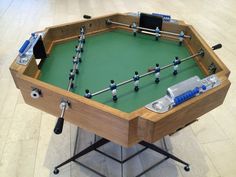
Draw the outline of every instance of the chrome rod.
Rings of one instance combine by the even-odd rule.
[[[63,118],[65,113],[66,107],[66,103],[65,106],[63,106],[60,117],[62,117]]]
[[[76,56],[75,56],[77,59],[78,60],[79,55],[81,51],[82,40],[81,39],[82,39],[86,36],[83,34],[80,35],[80,41],[78,45],[79,50],[77,51],[76,52]],[[74,62],[72,72],[75,76],[76,72],[76,68],[77,70],[79,66],[79,62],[75,63]],[[71,80],[70,78],[68,83],[67,90],[68,91],[70,91],[72,87],[73,81],[72,77]],[[66,109],[66,105],[62,107],[60,117],[62,117],[63,119]]]
[[[114,24],[117,25],[124,26],[130,28],[132,28],[132,26],[124,23],[116,22],[109,20],[108,19],[108,23]],[[164,34],[176,36],[178,37],[180,35],[177,33],[175,33],[167,31],[161,31],[160,29],[160,34]],[[144,30],[155,33],[155,30],[153,29],[141,27],[137,26],[136,28],[142,30]],[[184,35],[185,38],[190,38],[192,37],[188,35]]]
[[[195,57],[202,54],[203,51],[201,51],[188,57],[184,58],[180,60],[181,62],[181,63],[193,58],[194,57]],[[108,91],[111,89],[108,87],[106,88],[94,93],[92,93],[92,96],[95,96]],[[123,85],[127,84],[134,81],[132,80],[134,79],[129,79],[127,80],[117,84],[117,87],[119,87]],[[154,71],[150,71],[141,75],[140,74],[140,78],[141,78],[145,77],[154,73],[156,71],[152,70]],[[166,65],[160,68],[160,70],[163,70],[168,68],[174,65],[173,63]]]

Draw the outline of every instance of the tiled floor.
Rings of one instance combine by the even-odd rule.
[[[236,100],[236,16],[236,2],[233,0],[226,1],[222,0],[215,1],[179,0],[174,1],[168,0],[148,0],[144,1],[130,0],[112,0],[108,1],[104,0],[53,0],[49,1],[45,0],[0,0],[0,6],[0,125],[0,177],[42,177],[53,176],[52,171],[54,166],[72,155],[76,131],[76,127],[68,123],[65,124],[63,135],[57,136],[52,133],[56,119],[52,116],[38,110],[25,104],[19,90],[16,89],[8,69],[9,65],[17,54],[19,48],[22,43],[31,32],[43,29],[47,26],[74,21],[82,19],[83,14],[89,14],[93,16],[97,16],[117,12],[139,11],[150,12],[158,12],[168,14],[177,19],[181,19],[193,25],[210,45],[220,42],[223,44],[223,48],[216,53],[231,70],[230,80],[232,84],[224,104],[216,109],[203,116],[199,121],[172,136],[167,138],[169,150],[191,164],[191,171],[187,173],[184,171],[182,166],[169,160],[159,166],[145,176],[150,177],[236,177]],[[134,170],[139,170],[150,163],[157,158],[162,158],[154,153],[147,151],[125,167],[125,174],[130,177]],[[62,168],[58,176],[69,177],[77,177],[96,176],[96,175],[72,163],[72,164]],[[96,165],[108,174],[113,177],[116,164],[102,157],[96,156],[93,160],[97,160]]]

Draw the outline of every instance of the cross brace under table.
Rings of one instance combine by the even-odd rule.
[[[141,141],[137,144],[139,144],[143,146],[143,148],[132,155],[131,155],[125,159],[123,159],[123,148],[121,145],[121,159],[118,159],[98,149],[100,147],[110,142],[110,141],[104,138],[102,138],[98,140],[96,140],[96,134],[95,136],[95,143],[92,144],[88,147],[76,154],[75,151],[73,156],[55,167],[53,173],[58,175],[59,171],[58,167],[59,168],[71,162],[74,162],[95,173],[100,176],[105,177],[107,177],[103,174],[102,174],[98,171],[76,160],[83,156],[93,151],[95,151],[117,162],[121,165],[121,177],[123,177],[123,164],[128,161],[130,160],[139,154],[148,149],[150,149],[166,157],[157,162],[142,172],[135,176],[139,177],[165,161],[169,158],[182,164],[186,166],[184,168],[186,172],[190,170],[189,164],[177,157],[164,150],[153,144],[149,143],[145,141]],[[75,149],[76,151],[77,141],[78,139],[76,138]],[[78,136],[79,127],[77,130],[77,138]],[[164,144],[166,148],[166,145],[165,141],[164,139]]]

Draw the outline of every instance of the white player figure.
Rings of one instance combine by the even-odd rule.
[[[155,32],[156,40],[158,40],[161,35],[160,33],[160,29],[157,27],[156,26]]]
[[[175,57],[174,61],[173,62],[173,66],[174,72],[173,70],[173,75],[177,75],[178,73],[178,67],[181,62],[178,57]]]
[[[85,35],[82,35],[82,42],[85,43]]]
[[[160,69],[159,64],[156,64],[156,67],[154,68],[155,78],[155,82],[158,83],[159,83],[160,79]]]
[[[84,31],[85,33],[84,28],[81,28],[81,34],[80,32],[81,38],[83,40],[81,40],[84,44],[85,42],[85,38]]]
[[[76,52],[79,53],[83,52],[83,43],[80,43],[74,47],[76,47]]]
[[[114,80],[109,81],[111,82],[110,87],[111,93],[112,91],[113,101],[116,102],[118,98],[117,97],[117,88],[116,90],[117,87],[116,82],[115,84]]]
[[[73,56],[73,65],[77,65],[75,66],[76,68],[75,72],[76,70],[76,74],[79,74],[78,66],[78,62],[79,62],[78,58],[79,57]]]
[[[79,37],[79,43],[82,43],[83,41],[82,42],[83,38],[81,34]]]
[[[136,36],[137,30],[137,26],[135,22],[134,22],[131,27],[133,30],[133,35]]]
[[[83,42],[79,43],[81,51],[82,52],[83,52],[83,48],[84,46]]]
[[[135,75],[133,76],[134,84],[134,90],[137,92],[139,89],[139,81],[140,77],[137,71],[135,71]]]
[[[88,89],[85,90],[85,95],[84,96],[89,99],[93,98],[92,97],[92,95]]]
[[[183,42],[184,38],[185,35],[183,31],[181,31],[179,35],[179,46],[181,46]]]
[[[76,46],[75,45],[76,49],[77,57],[78,58],[80,63],[82,62],[81,55],[81,51],[80,47]]]

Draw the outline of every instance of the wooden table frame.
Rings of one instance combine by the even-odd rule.
[[[221,81],[221,85],[182,104],[163,114],[159,114],[151,111],[143,107],[133,112],[129,113],[123,112],[100,103],[93,100],[87,99],[82,96],[72,93],[52,85],[48,84],[37,79],[40,74],[40,70],[33,56],[30,61],[26,66],[17,64],[15,60],[10,67],[11,73],[15,82],[16,86],[21,92],[26,103],[55,116],[59,116],[61,111],[58,106],[63,98],[70,101],[71,107],[65,112],[65,120],[71,122],[79,127],[94,133],[122,146],[129,147],[141,141],[145,141],[152,143],[192,122],[202,115],[222,104],[230,86],[230,82],[228,78],[230,71],[212,50],[192,26],[180,21],[176,23],[163,22],[162,30],[178,33],[183,30],[186,35],[190,35],[192,39],[185,39],[184,43],[191,53],[197,53],[201,47],[205,53],[204,57],[195,57],[194,59],[204,73],[209,76],[208,66],[213,62],[216,67],[216,74]],[[104,22],[108,19],[119,22],[130,24],[135,21],[139,26],[139,18],[126,14],[114,14],[86,20],[49,27],[44,30],[45,34],[43,40],[47,55],[49,54],[54,44],[60,42],[64,42],[78,37],[80,27],[86,26],[86,35],[92,35],[99,32],[112,30],[115,28],[120,28],[130,30],[129,28],[120,27],[115,25],[108,25]],[[41,90],[42,94],[39,99],[32,99],[30,95],[33,87]],[[164,38],[175,40],[175,38],[163,35]]]

